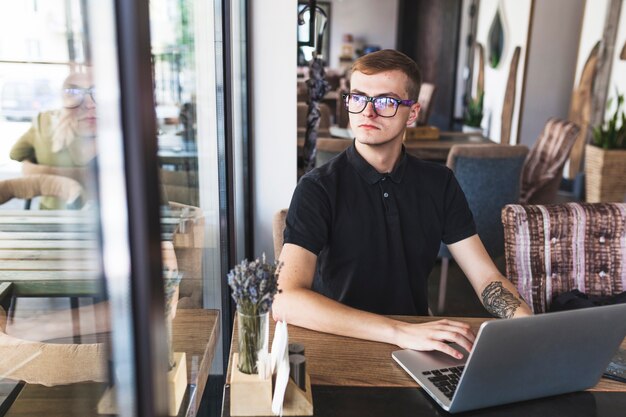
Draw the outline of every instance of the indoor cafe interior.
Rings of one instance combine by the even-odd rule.
[[[359,264],[359,249],[342,252],[332,245],[345,228],[331,218],[338,212],[302,206],[294,192],[352,157],[367,146],[351,122],[364,114],[391,119],[408,108],[420,108],[396,142],[402,159],[450,174],[459,187],[487,261],[506,284],[495,297],[502,301],[509,295],[536,319],[595,310],[581,308],[626,302],[626,0],[219,0],[0,0],[0,416],[262,416],[275,415],[370,416],[447,415],[448,411],[393,353],[406,346],[372,334],[366,337],[334,317],[303,302],[285,314],[272,314],[272,300],[295,296],[289,279],[299,266],[291,264],[294,245],[312,259],[306,300],[328,299],[319,285],[340,285],[323,277],[333,262]],[[476,335],[495,322],[514,322],[477,290],[463,254],[442,233],[429,248],[414,235],[419,251],[401,256],[430,259],[419,287],[425,314],[367,312],[359,328],[372,321],[426,326],[451,320]],[[588,384],[493,403],[472,416],[617,416],[626,410],[626,329],[610,349]],[[353,86],[353,67],[361,58],[389,50],[399,51],[418,65],[422,81],[415,98],[369,93]],[[550,360],[557,346],[566,359],[570,348],[588,343],[564,325],[548,335],[558,344],[519,338],[528,358],[563,367],[561,360]],[[298,247],[293,237],[304,212],[327,225],[325,245]],[[342,201],[340,192],[334,197],[362,220],[369,213],[355,201]],[[603,335],[618,332],[615,323],[597,319],[593,327]],[[398,224],[422,221],[419,209]],[[378,220],[369,218],[359,227],[369,231]],[[526,359],[506,358],[524,369]],[[599,351],[571,352],[591,358]],[[509,383],[524,391],[522,379]],[[464,372],[450,365],[449,374]]]

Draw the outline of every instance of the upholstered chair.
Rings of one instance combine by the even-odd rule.
[[[494,145],[455,145],[448,155],[447,166],[453,170],[459,184],[464,192],[473,214],[479,236],[490,256],[495,258],[504,254],[503,232],[500,217],[501,210],[507,204],[518,202],[520,186],[520,175],[523,163],[528,152],[528,148],[524,146]],[[441,314],[445,309],[445,302],[449,261],[452,257],[446,245],[442,244],[439,252],[442,262],[440,281],[438,305],[438,313]]]
[[[529,153],[523,167],[520,202],[527,204],[547,204],[555,202],[555,198],[561,182],[563,169],[573,147],[579,132],[579,126],[569,121],[553,118],[547,121],[542,133],[537,139]]]
[[[567,203],[555,205],[507,205],[502,212],[502,221],[504,229],[507,278],[513,282],[522,296],[535,313],[542,313],[549,310],[553,298],[559,294],[576,289],[588,295],[607,296],[618,294],[626,290],[626,203]]]

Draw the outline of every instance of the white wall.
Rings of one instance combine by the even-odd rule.
[[[620,59],[620,54],[622,49],[626,43],[626,3],[622,1],[622,5],[615,45],[608,97],[612,97],[615,98],[616,94],[615,92],[616,88],[622,94],[626,95],[626,61]],[[611,111],[604,115],[609,118],[612,112]]]
[[[330,66],[337,69],[339,65],[339,56],[343,42],[343,35],[348,33],[352,34],[356,43],[377,45],[384,49],[395,49],[396,41],[398,10],[398,0],[330,0],[331,5],[330,42]]]
[[[251,32],[248,38],[252,50],[250,68],[252,78],[250,103],[252,107],[252,115],[251,119],[253,148],[252,155],[253,194],[252,199],[254,223],[254,253],[257,257],[263,252],[273,259],[272,219],[275,212],[282,208],[288,207],[296,182],[297,173],[296,110],[296,89],[297,83],[295,54],[297,22],[297,0],[256,0],[250,2]]]
[[[578,51],[579,37],[584,7],[584,0],[552,0],[548,1],[536,0],[534,6],[531,39],[527,58],[528,62],[526,73],[525,95],[520,132],[520,143],[531,147],[541,132],[547,120],[551,117],[567,118],[574,82]]]
[[[501,117],[510,65],[515,47],[518,46],[522,47],[518,65],[516,97],[511,132],[511,143],[515,143],[517,137],[519,110],[525,65],[527,36],[530,18],[531,0],[481,0],[480,4],[476,39],[485,47],[485,85],[484,100],[485,118],[482,125],[486,127],[490,138],[496,142],[500,142],[501,124]],[[499,5],[501,13],[505,39],[505,46],[500,63],[497,68],[491,68],[488,64],[489,58],[487,50],[487,41],[489,29]]]
[[[586,2],[584,13],[584,17],[580,39],[576,69],[576,74],[575,78],[577,87],[585,63],[594,45],[602,39],[605,21],[609,0],[592,0]]]

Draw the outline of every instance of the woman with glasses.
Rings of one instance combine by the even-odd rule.
[[[62,109],[42,112],[33,120],[33,124],[27,132],[23,134],[13,146],[10,152],[11,159],[18,161],[28,161],[38,165],[32,169],[37,173],[64,174],[54,169],[66,170],[70,175],[84,184],[91,177],[89,169],[85,169],[94,159],[96,155],[95,137],[96,133],[96,106],[93,82],[90,69],[83,72],[75,72],[69,75],[63,83],[62,94]],[[62,202],[53,197],[44,197],[41,201],[41,208],[48,209],[63,208]]]

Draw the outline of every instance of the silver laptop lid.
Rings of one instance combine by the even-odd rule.
[[[449,412],[463,411],[586,389],[595,385],[626,334],[626,304],[539,315],[525,318],[505,320],[495,320],[483,323],[454,396],[449,404]],[[418,356],[410,355],[410,363],[402,363],[403,355],[394,352],[393,356],[419,383],[424,382],[421,356],[442,356],[419,352]]]

